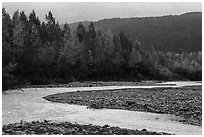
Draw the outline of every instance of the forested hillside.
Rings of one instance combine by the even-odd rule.
[[[130,80],[163,79],[161,80],[177,79],[184,80],[182,79],[198,80],[202,80],[202,58],[201,45],[196,51],[191,53],[185,52],[185,48],[183,47],[184,52],[179,54],[174,52],[163,52],[154,48],[158,45],[153,46],[147,51],[141,47],[146,44],[139,40],[135,40],[123,31],[115,32],[100,30],[96,30],[94,23],[90,23],[87,28],[82,24],[78,24],[75,29],[71,29],[68,24],[63,25],[63,29],[61,29],[59,24],[55,19],[51,11],[45,16],[45,22],[41,22],[34,11],[27,16],[23,11],[16,11],[11,17],[3,7],[2,12],[2,68],[3,90],[26,84],[45,84],[66,83],[70,81],[97,80]],[[147,25],[140,29],[148,29],[155,30]],[[168,35],[174,35],[173,29],[170,29]],[[191,37],[197,37],[197,35],[192,32]],[[138,29],[138,34],[142,36],[143,34]],[[195,25],[189,29],[194,31]],[[198,36],[197,44],[201,42]],[[191,40],[185,44],[192,44]],[[183,22],[183,27],[187,24]],[[102,25],[105,29],[107,25]],[[169,48],[176,45],[172,44]],[[150,35],[156,35],[155,32]],[[190,45],[193,47],[198,45]]]
[[[114,33],[118,33],[121,31],[123,31],[131,41],[139,40],[142,44],[142,48],[146,50],[150,50],[152,45],[157,49],[162,50],[160,51],[169,52],[167,51],[181,53],[184,51],[187,52],[194,52],[201,51],[202,45],[202,13],[198,12],[191,12],[193,13],[188,13],[180,15],[170,16],[153,17],[131,18],[121,18],[105,19],[94,22],[94,24],[97,30],[101,30],[101,32],[106,32],[110,31]],[[75,29],[79,23],[70,23],[71,28]],[[81,23],[87,28],[90,22],[86,21]]]

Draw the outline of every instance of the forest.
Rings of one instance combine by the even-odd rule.
[[[152,45],[150,50],[146,50],[143,48],[143,43],[138,39],[134,40],[129,38],[126,33],[122,31],[116,32],[106,32],[95,29],[95,24],[91,21],[87,28],[81,22],[77,25],[76,29],[72,29],[68,23],[65,23],[62,29],[59,24],[55,19],[51,11],[45,16],[45,21],[41,21],[37,16],[34,10],[27,16],[24,11],[15,11],[11,18],[5,8],[2,8],[2,86],[3,90],[25,85],[37,85],[48,84],[67,83],[73,81],[86,81],[90,80],[99,81],[126,81],[149,80],[202,80],[202,51],[194,52],[183,52],[179,53],[167,51],[165,52],[160,50]]]
[[[131,41],[139,40],[142,44],[142,49],[150,51],[152,45],[157,49],[164,52],[172,52],[181,53],[184,51],[189,53],[192,52],[197,52],[202,50],[202,12],[190,12],[179,15],[170,15],[151,17],[142,17],[120,18],[103,19],[94,22],[95,29],[104,32],[110,31],[114,33],[118,33],[122,30]],[[72,29],[76,29],[79,22],[69,24]],[[82,23],[85,27],[89,27],[90,21],[83,21]],[[63,28],[63,23],[59,26]]]

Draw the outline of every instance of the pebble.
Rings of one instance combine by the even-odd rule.
[[[99,135],[110,135],[114,134],[118,135],[125,134],[125,135],[132,134],[149,134],[156,135],[154,134],[159,134],[161,133],[151,132],[143,129],[143,131],[137,130],[124,129],[117,127],[112,127],[108,125],[100,126],[95,126],[90,124],[88,125],[83,125],[68,123],[70,122],[52,123],[50,120],[49,122],[43,121],[39,121],[25,122],[25,120],[22,126],[25,128],[18,129],[20,128],[15,128],[16,124],[20,124],[18,123],[16,123],[7,125],[3,125],[3,134],[12,134],[16,135],[29,134],[48,135],[56,134],[61,135],[61,134],[66,135],[70,134],[75,135],[93,135],[91,134]],[[163,133],[166,134],[168,133]]]

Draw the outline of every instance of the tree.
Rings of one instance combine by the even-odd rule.
[[[91,22],[88,28],[88,30],[86,36],[87,34],[86,38],[86,42],[85,40],[86,44],[86,45],[88,49],[88,51],[90,55],[89,54],[90,59],[90,63],[93,64],[93,59],[95,58],[96,54],[96,45],[97,47],[96,43],[97,45],[96,41],[95,37],[96,39],[96,33],[95,28],[93,23]]]
[[[9,15],[6,11],[5,8],[2,8],[2,87],[3,91],[13,87],[16,85],[16,79],[13,73],[15,69],[16,64],[15,59],[13,55],[14,52],[13,47],[13,26],[12,21]]]
[[[112,39],[114,47],[114,51],[113,49],[114,53],[113,52],[114,56],[112,60],[113,64],[114,64],[120,67],[121,65],[122,56],[121,53],[122,52],[120,40],[119,36],[115,34],[113,34],[113,38]]]
[[[97,34],[95,30],[95,28],[93,22],[91,22],[88,28],[88,34],[90,39],[95,39],[96,38]]]
[[[31,12],[29,16],[28,20],[29,18],[27,25],[27,46],[32,48],[35,49],[37,48],[35,47],[34,48],[34,44],[36,46],[36,43],[37,41],[40,46],[39,40],[40,42],[40,27],[41,23],[38,17],[37,18],[35,12],[33,9],[32,14]]]
[[[56,30],[57,30],[57,26],[55,22],[55,18],[53,16],[51,11],[49,11],[48,16],[47,14],[45,18],[46,20],[45,26],[46,24],[47,39],[48,42],[52,42],[56,40],[57,40],[58,36],[58,34]]]
[[[18,9],[15,13],[14,11],[13,20],[12,19],[14,27],[13,30],[13,41],[15,53],[14,57],[15,56],[18,63],[22,62],[21,59],[23,59],[23,55],[25,47],[25,39],[27,35],[26,27],[26,23],[25,19],[24,21],[25,17],[21,17],[21,15],[24,16],[24,15],[22,12],[20,16]]]
[[[55,20],[54,16],[53,16],[51,11],[50,10],[47,16],[46,14],[46,20],[45,24],[46,30],[45,32],[47,37],[46,41],[46,45],[52,46],[52,48],[53,48],[55,52],[53,53],[54,55],[55,62],[57,65],[57,61],[59,56],[59,51],[61,48],[63,43],[62,39],[63,37],[63,31],[61,30],[58,21],[56,24]],[[42,28],[42,31],[44,31],[43,29],[45,28]]]
[[[68,39],[62,49],[60,49],[60,54],[59,58],[61,61],[61,62],[72,65],[75,65],[76,63],[79,59],[81,52],[82,49],[81,48],[77,43],[76,45],[76,41],[74,37],[72,36],[69,40]]]
[[[60,70],[61,77],[62,77],[68,80],[73,80],[78,76],[83,76],[87,75],[89,59],[88,53],[85,44],[85,42],[79,42],[77,38],[76,38],[74,34],[71,34],[69,38],[64,45],[60,50],[59,61],[61,65],[61,72]]]
[[[90,68],[93,64],[93,49],[92,49],[94,42],[90,39],[89,38],[88,33],[83,25],[84,24],[79,23],[76,30],[76,37],[77,37],[82,49],[82,53],[81,53],[83,58],[82,58],[80,62],[82,62],[79,64],[83,64],[84,68],[87,69],[88,65]]]
[[[49,11],[48,15],[45,16],[47,17],[45,17],[47,25],[52,26],[50,25],[55,25],[55,18],[53,16],[51,11]]]
[[[42,44],[46,43],[48,40],[48,34],[46,29],[46,25],[45,22],[42,22],[41,27],[40,25],[39,31],[40,37]]]
[[[130,55],[132,48],[132,44],[131,43],[123,32],[121,31],[119,34],[120,40],[121,48],[122,62],[121,62],[125,69],[128,65],[129,59],[130,59]]]
[[[12,54],[13,50],[12,52],[13,38],[13,27],[11,19],[9,15],[3,7],[2,9],[2,51],[3,49],[2,56],[2,63],[3,67],[7,65],[8,65],[9,62],[12,62],[13,58],[12,60]]]
[[[6,11],[5,8],[2,8],[2,42],[6,42],[10,44],[12,43],[13,35],[13,26],[12,21],[9,15]]]
[[[158,61],[158,54],[154,46],[152,46],[150,54],[152,55],[150,55],[151,57],[150,56],[149,60],[150,66],[151,64],[154,68],[158,68],[158,64],[159,66]]]
[[[29,22],[31,22],[37,26],[40,26],[41,23],[39,19],[36,15],[35,11],[33,9],[32,14],[31,12],[29,16],[28,19],[29,17]]]
[[[93,57],[93,68],[92,73],[96,76],[100,78],[102,78],[113,75],[116,71],[116,64],[114,67],[114,63],[113,60],[115,56],[114,51],[114,45],[112,39],[112,34],[108,33],[106,33],[99,36],[94,40],[96,41],[95,48],[95,53]]]
[[[81,42],[85,40],[86,34],[86,30],[82,23],[79,23],[76,30],[76,37],[78,38],[79,42]]]
[[[65,23],[64,25],[63,38],[64,43],[65,42],[70,38],[71,34],[71,30],[69,26],[69,24]]]
[[[20,19],[19,10],[18,10],[16,11],[15,11],[12,17],[12,21],[14,25],[17,25],[19,23]]]
[[[106,62],[108,59],[110,63],[110,60],[113,59],[109,57],[112,55],[114,47],[113,46],[112,40],[109,34],[104,34],[97,38],[97,42],[95,51],[96,53],[94,57],[95,57],[94,60],[95,63],[98,64],[103,64],[104,67],[105,63],[109,63],[108,62]]]
[[[20,21],[26,25],[28,21],[27,16],[26,16],[24,11],[21,11],[20,14]]]
[[[142,61],[142,57],[138,51],[135,50],[137,49],[132,49],[132,51],[130,57],[129,66],[133,68],[139,67],[138,66]]]

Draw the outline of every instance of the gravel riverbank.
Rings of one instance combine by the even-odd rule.
[[[54,102],[63,103],[83,105],[89,108],[94,109],[101,109],[105,108],[112,109],[121,109],[135,111],[142,111],[155,113],[168,114],[172,114],[184,118],[179,121],[191,125],[202,126],[202,86],[195,86],[193,87],[171,88],[164,88],[142,89],[132,89],[112,90],[94,91],[90,91],[82,92],[84,91],[72,92],[62,93],[51,95],[44,97],[46,100]]]
[[[107,125],[102,126],[90,125],[92,124],[87,125],[73,124],[68,122],[64,122],[56,123],[49,121],[46,120],[42,121],[38,121],[26,122],[22,121],[19,123],[17,123],[6,125],[3,126],[2,131],[3,135],[23,135],[27,134],[46,135],[52,135],[56,134],[61,135],[59,134],[66,135],[169,135],[166,133],[162,132],[156,133],[158,132],[152,132],[145,130],[147,129],[138,130],[122,129],[124,128],[115,127]]]
[[[65,87],[93,87],[110,86],[145,86],[156,85],[156,83],[160,83],[162,81],[82,81],[80,82],[72,82],[65,84],[56,84],[40,85],[31,85],[23,86],[23,88],[48,88]]]

